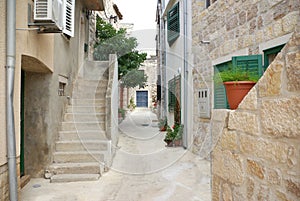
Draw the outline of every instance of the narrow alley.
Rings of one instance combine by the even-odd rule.
[[[156,115],[148,109],[137,109],[127,115],[119,127],[119,140],[117,149],[112,166],[109,171],[103,174],[98,181],[61,183],[51,183],[46,179],[32,179],[21,191],[21,201],[175,201],[206,201],[211,200],[210,179],[210,166],[209,161],[201,160],[193,155],[191,152],[180,147],[165,147],[164,138],[164,134],[158,131]]]

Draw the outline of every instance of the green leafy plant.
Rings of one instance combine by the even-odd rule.
[[[166,129],[167,129],[168,124],[167,121],[167,117],[163,117],[165,118],[159,120],[158,125],[160,130],[163,131]]]
[[[135,106],[134,101],[132,97],[131,96],[129,103],[130,104],[126,107],[132,111],[133,110],[136,108],[136,104]]]
[[[214,80],[218,83],[226,82],[231,81],[251,81],[256,82],[260,79],[259,75],[248,70],[245,70],[241,67],[237,67],[229,66],[229,68],[225,70],[219,72],[214,75]]]
[[[133,88],[139,86],[137,87],[142,88],[146,87],[147,83],[148,76],[143,73],[145,72],[138,70],[134,69],[129,72],[124,76],[122,77],[121,81],[122,86],[129,88]]]
[[[165,141],[168,140],[172,140],[170,141],[177,140],[181,140],[182,138],[183,130],[183,126],[182,124],[178,124],[176,123],[173,127],[172,129],[170,126],[167,126],[167,130],[166,130],[167,132],[165,137]]]
[[[135,49],[138,45],[136,37],[127,37],[126,29],[122,29],[117,30],[110,24],[106,22],[97,15],[96,28],[96,36],[97,40],[95,45],[94,56],[93,54],[95,60],[109,60],[109,54],[116,54],[118,58],[118,75],[120,79],[132,70],[139,68],[146,59],[147,55],[146,53],[140,53]]]
[[[121,114],[122,119],[125,119],[126,110],[119,108],[118,111],[119,114]]]

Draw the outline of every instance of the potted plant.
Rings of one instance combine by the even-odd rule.
[[[166,130],[167,132],[165,137],[164,140],[165,141],[167,145],[165,146],[172,146],[173,141],[174,137],[174,134],[172,129],[168,126],[167,126]]]
[[[182,144],[182,137],[183,129],[183,125],[177,124],[175,124],[172,128],[168,126],[167,128],[167,132],[164,140],[167,144],[167,146],[181,146]]]
[[[160,119],[158,124],[160,131],[166,131],[168,125],[167,122],[167,117],[162,118],[164,119]]]
[[[244,70],[240,67],[235,68],[229,67],[228,69],[220,72],[215,75],[215,79],[217,79],[217,83],[221,82],[224,84],[226,91],[227,98],[229,105],[230,109],[236,109],[240,103],[247,94],[256,83],[259,79],[259,75],[257,74],[252,73],[248,70]]]
[[[173,140],[174,147],[175,146],[181,146],[182,144],[182,139],[183,129],[183,125],[181,124],[175,124],[174,129],[174,133],[175,131],[176,135]]]

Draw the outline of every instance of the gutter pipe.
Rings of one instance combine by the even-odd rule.
[[[187,0],[183,0],[183,6],[184,14],[183,18],[184,24],[184,64],[184,115],[183,113],[184,119],[184,126],[183,143],[183,147],[186,149],[188,146],[188,104],[188,94],[189,96],[188,89],[188,73],[189,75],[188,63],[187,58],[188,60],[187,45],[187,40],[188,34],[187,24],[188,16]]]
[[[6,121],[7,143],[7,154],[8,164],[9,186],[9,193],[10,201],[18,201],[18,189],[17,178],[16,155],[16,143],[15,134],[14,111],[13,105],[14,83],[15,60],[16,48],[16,0],[6,0],[7,7],[6,12],[6,56],[6,100]]]
[[[161,117],[166,117],[167,104],[166,101],[166,76],[165,57],[165,50],[164,27],[164,18],[163,14],[164,4],[164,0],[162,0],[159,5],[160,17],[159,31],[160,37],[160,61],[161,79],[161,93],[162,95],[161,100],[163,100],[162,108],[161,113]]]

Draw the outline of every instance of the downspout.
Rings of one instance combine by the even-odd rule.
[[[184,35],[183,33],[184,39],[184,62],[184,115],[183,113],[184,119],[183,117],[184,124],[183,143],[183,147],[186,148],[188,147],[188,94],[189,96],[188,89],[188,71],[189,71],[188,67],[188,63],[187,58],[188,60],[187,49],[187,26],[187,10],[188,12],[187,5],[187,0],[183,0],[183,6],[184,14],[183,18],[184,24]]]
[[[161,93],[162,95],[161,100],[163,100],[162,105],[161,116],[162,118],[166,117],[166,78],[166,70],[164,64],[165,64],[164,60],[165,54],[164,55],[165,50],[164,47],[165,49],[164,42],[165,44],[164,36],[165,32],[164,27],[163,6],[163,1],[161,1],[160,5],[159,3],[160,19],[160,23],[159,27],[160,33],[159,31],[160,37],[160,61],[161,79]]]
[[[16,156],[16,145],[15,134],[14,111],[13,105],[14,83],[15,60],[16,48],[16,0],[6,0],[7,7],[6,12],[6,71],[6,121],[7,143],[7,154],[8,164],[9,186],[9,193],[10,201],[18,201],[18,188],[17,179]]]

